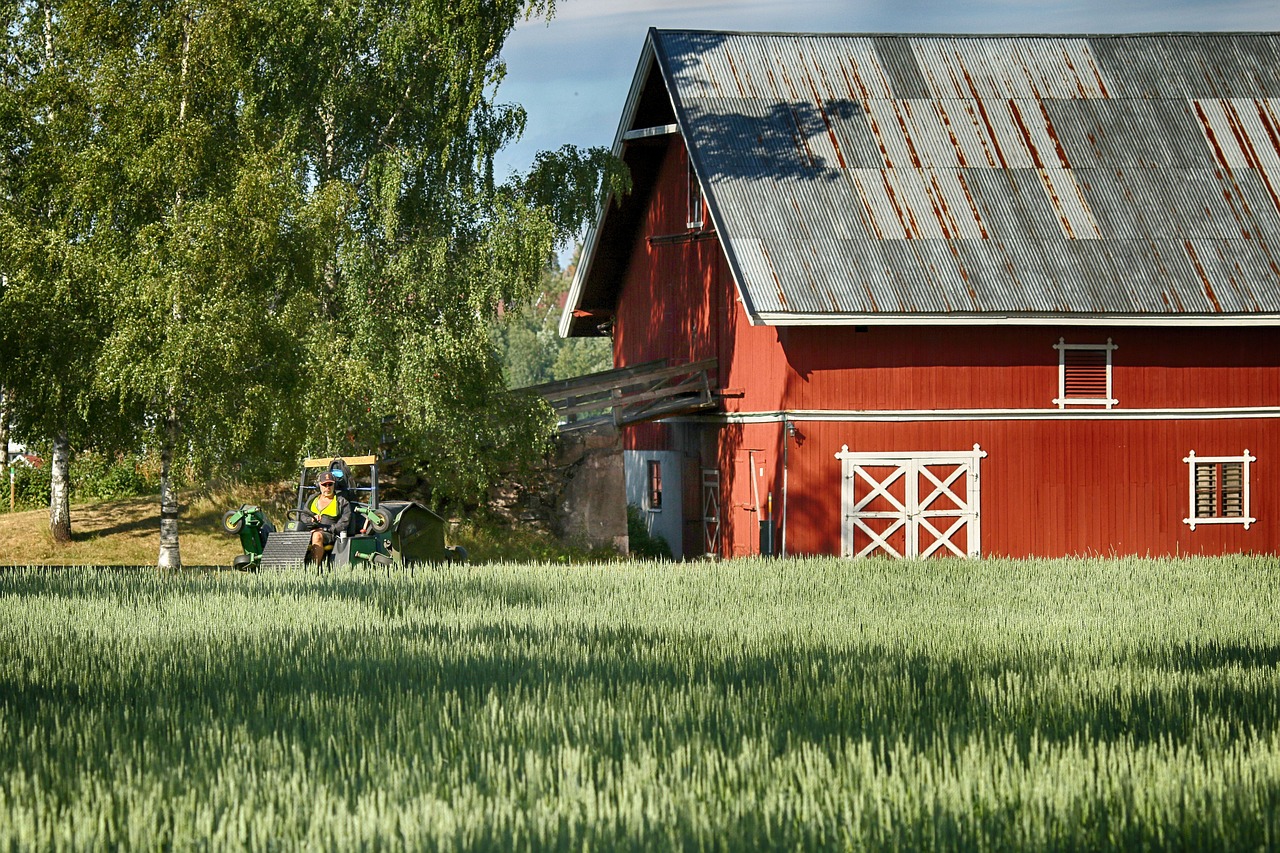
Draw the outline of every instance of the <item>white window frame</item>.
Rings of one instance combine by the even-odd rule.
[[[1061,336],[1054,348],[1059,353],[1058,396],[1052,401],[1060,409],[1064,409],[1068,406],[1101,406],[1109,410],[1118,404],[1118,400],[1114,399],[1112,380],[1113,370],[1112,352],[1119,348],[1109,336],[1105,344],[1067,343]],[[1106,359],[1106,389],[1104,398],[1092,398],[1066,397],[1066,355],[1067,351],[1104,351]]]
[[[648,512],[657,513],[662,511],[662,494],[663,490],[662,483],[662,467],[661,460],[653,459],[647,459],[645,469],[645,507]],[[656,494],[659,499],[656,505],[653,500],[655,493],[654,485],[655,479],[655,473],[657,485]]]
[[[690,229],[701,229],[705,224],[704,201],[702,189],[694,165],[691,153],[687,153],[687,197],[686,201],[687,223],[686,227]]]
[[[1183,461],[1188,464],[1189,482],[1189,517],[1182,519],[1194,531],[1197,525],[1212,524],[1242,524],[1246,530],[1258,520],[1251,516],[1250,489],[1250,463],[1256,460],[1246,448],[1241,456],[1215,456],[1205,457],[1197,456],[1193,449]],[[1242,515],[1238,517],[1196,517],[1196,464],[1217,464],[1219,463],[1242,463]]]

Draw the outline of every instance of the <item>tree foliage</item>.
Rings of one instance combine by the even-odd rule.
[[[553,0],[159,0],[146,4],[98,4],[81,0],[11,0],[1,7],[7,41],[0,121],[0,327],[9,366],[0,373],[25,434],[53,437],[58,430],[118,423],[129,440],[161,447],[166,471],[176,455],[193,456],[206,467],[266,456],[373,450],[384,417],[396,416],[399,454],[416,457],[442,500],[473,500],[506,468],[548,439],[551,413],[508,396],[488,333],[499,305],[523,303],[535,293],[551,250],[593,212],[602,188],[627,190],[624,167],[602,150],[563,149],[542,154],[528,174],[495,180],[494,155],[523,131],[525,112],[496,98],[506,70],[499,51],[521,17],[553,15]],[[169,476],[161,472],[162,564],[178,565],[176,507]],[[46,48],[50,40],[63,51],[53,63]]]
[[[493,325],[491,333],[493,344],[500,358],[508,387],[515,389],[584,375],[610,369],[613,365],[612,341],[607,337],[560,338],[558,330],[564,298],[572,282],[578,261],[576,257],[563,271],[554,261],[544,269],[541,290],[533,300],[505,311]]]
[[[506,395],[499,361],[487,343],[497,306],[529,299],[557,240],[575,231],[594,209],[602,182],[625,189],[625,174],[604,152],[567,148],[541,157],[530,175],[495,181],[494,155],[524,130],[524,110],[496,102],[496,91],[506,72],[499,49],[521,16],[552,14],[552,3],[526,0],[330,4],[295,0],[265,7],[245,26],[264,40],[263,60],[255,69],[262,110],[283,137],[292,138],[301,199],[299,219],[313,226],[307,291],[315,295],[315,331],[308,339],[308,364],[319,365],[307,384],[305,410],[312,413],[310,445],[335,453],[347,435],[367,444],[384,415],[397,414],[398,453],[416,457],[440,497],[474,501],[501,470],[534,452],[548,437],[550,414]]]
[[[70,539],[71,523],[66,489],[71,447],[94,443],[111,448],[127,440],[128,418],[118,417],[119,407],[93,389],[104,332],[109,323],[108,294],[104,286],[111,260],[94,240],[96,225],[90,200],[102,177],[88,151],[100,120],[85,67],[92,59],[80,32],[91,25],[94,9],[82,3],[56,10],[50,2],[0,6],[5,49],[0,64],[0,289],[0,383],[5,392],[8,415],[18,436],[49,438],[54,446],[50,525],[55,540]]]

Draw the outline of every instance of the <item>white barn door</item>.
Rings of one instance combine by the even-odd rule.
[[[842,462],[842,511],[841,554],[847,557],[882,555],[912,558],[938,555],[975,556],[981,554],[980,483],[980,460],[987,455],[976,443],[971,451],[939,451],[892,453],[852,453],[845,445],[835,457]]]

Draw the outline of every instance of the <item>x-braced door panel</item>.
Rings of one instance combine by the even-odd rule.
[[[703,541],[705,554],[719,556],[720,538],[720,475],[718,470],[713,468],[702,468],[703,517]]]
[[[987,455],[976,444],[971,452],[850,453],[846,445],[837,455],[842,464],[842,555],[859,557],[880,554],[896,557],[925,557],[937,555],[977,556],[980,552],[980,459]]]

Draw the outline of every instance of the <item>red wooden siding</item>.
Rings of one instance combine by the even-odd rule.
[[[857,452],[964,451],[977,444],[988,454],[981,462],[981,537],[983,554],[1021,556],[1080,554],[1158,555],[1280,551],[1280,505],[1274,485],[1280,466],[1280,431],[1271,419],[1161,420],[1091,420],[1057,419],[1047,421],[796,423],[797,435],[787,450],[786,537],[789,554],[837,554],[840,548],[842,467],[835,455],[845,445]],[[1250,467],[1251,498],[1250,515],[1258,520],[1246,530],[1241,524],[1198,525],[1194,531],[1183,521],[1190,513],[1188,452],[1194,450],[1198,456],[1239,456],[1247,449],[1256,460]],[[782,522],[781,424],[724,425],[721,434],[723,460],[745,446],[759,447],[772,464],[758,487],[774,494],[775,519]],[[735,512],[722,536],[733,545],[723,553],[754,553],[755,532]],[[741,494],[740,466],[721,465],[725,496]]]
[[[667,358],[676,363],[717,356],[721,289],[713,287],[724,264],[717,240],[687,226],[687,158],[680,144],[671,144],[668,149],[644,219],[631,248],[626,276],[619,296],[614,335],[615,358],[621,364]]]
[[[748,389],[744,398],[728,401],[731,409],[742,411],[849,409],[863,410],[1054,409],[1058,391],[1059,353],[1052,347],[1062,336],[1070,343],[1104,343],[1110,337],[1118,347],[1112,354],[1112,390],[1118,409],[1154,409],[1280,405],[1280,352],[1274,328],[1074,328],[1049,326],[933,327],[869,327],[859,332],[852,327],[751,328],[738,335],[728,382]]]

